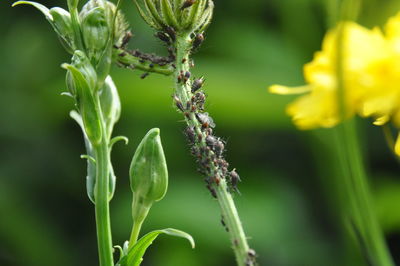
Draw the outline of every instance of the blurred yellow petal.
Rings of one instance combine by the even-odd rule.
[[[373,123],[374,125],[381,126],[385,124],[390,120],[390,116],[389,115],[386,115],[382,116],[376,119]]]
[[[399,156],[400,156],[400,134],[399,134],[396,140],[396,141],[394,149],[396,155]]]
[[[271,93],[283,95],[300,94],[306,93],[311,91],[311,87],[307,85],[303,86],[294,87],[290,87],[279,85],[273,85],[269,87],[269,92]]]

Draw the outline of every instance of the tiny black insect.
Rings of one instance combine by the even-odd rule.
[[[182,112],[184,112],[184,108],[181,101],[177,96],[178,95],[174,95],[173,97],[177,108]]]
[[[176,32],[174,28],[169,26],[166,26],[165,29],[165,31],[173,42],[174,41],[176,40]]]
[[[141,79],[145,79],[149,74],[148,72],[144,73],[140,76]]]
[[[193,50],[195,50],[199,48],[204,41],[204,39],[205,39],[203,34],[201,33],[200,33],[196,35],[193,41]]]
[[[121,47],[125,47],[129,42],[133,35],[132,34],[129,30],[124,36],[122,40],[120,48]]]
[[[194,144],[195,142],[195,132],[193,127],[187,127],[185,131],[185,134],[191,144]]]
[[[198,79],[196,79],[194,80],[192,85],[191,92],[194,93],[201,88],[202,88],[202,87],[204,83],[204,78],[202,77]]]
[[[196,113],[196,117],[199,122],[201,123],[203,128],[206,128],[210,127],[214,128],[215,126],[215,124],[213,120],[208,114],[209,113]]]
[[[170,44],[171,40],[169,36],[166,33],[162,32],[158,32],[154,35],[162,41],[168,44]]]
[[[237,186],[240,181],[241,181],[240,177],[234,168],[229,174],[230,175],[230,179],[231,185],[233,189],[237,190]]]
[[[187,0],[182,4],[181,9],[182,10],[186,9],[184,8],[188,8],[190,7],[194,4],[196,0]]]

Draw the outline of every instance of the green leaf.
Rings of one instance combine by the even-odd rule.
[[[44,14],[47,20],[49,20],[51,23],[53,20],[53,18],[49,11],[49,9],[43,5],[35,2],[29,1],[18,1],[13,4],[12,3],[12,7],[14,7],[18,5],[25,4],[30,5],[36,8]]]
[[[176,229],[169,228],[161,230],[156,230],[149,233],[144,236],[129,250],[127,255],[120,260],[119,265],[122,266],[139,266],[143,260],[143,256],[147,249],[157,237],[161,234],[165,234],[173,236],[178,237],[184,238],[188,240],[193,248],[195,247],[195,242],[191,235],[185,232]]]

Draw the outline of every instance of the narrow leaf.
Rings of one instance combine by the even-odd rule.
[[[18,5],[25,4],[30,5],[36,8],[44,14],[47,20],[48,19],[49,21],[53,21],[53,18],[49,11],[49,9],[43,5],[35,2],[29,1],[18,1],[14,3],[13,2],[12,7],[14,7]]]
[[[195,242],[191,235],[185,232],[176,229],[168,228],[169,229],[157,230],[153,231],[147,234],[140,239],[129,251],[126,260],[126,266],[139,266],[143,259],[142,258],[147,249],[157,237],[161,234],[165,234],[173,236],[178,237],[184,238],[188,240],[193,248],[195,247]]]

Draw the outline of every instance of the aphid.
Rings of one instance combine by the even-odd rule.
[[[190,113],[188,112],[184,112],[185,117],[189,120],[191,120]]]
[[[217,176],[213,178],[215,179],[214,180],[217,186],[219,186],[221,179]]]
[[[182,112],[184,112],[184,108],[181,101],[177,96],[178,95],[174,95],[173,97],[177,108]]]
[[[256,257],[256,253],[255,250],[251,249],[249,249],[247,253],[247,255],[251,258],[252,258]]]
[[[194,50],[198,49],[203,42],[204,40],[204,35],[201,33],[200,33],[196,35],[193,41],[193,50]]]
[[[150,64],[149,65],[150,68],[154,68],[154,64],[152,63]]]
[[[172,41],[175,41],[176,39],[176,32],[174,28],[169,26],[166,26],[165,28],[165,32],[168,34]]]
[[[193,127],[187,127],[185,131],[185,135],[186,135],[190,143],[194,144],[195,142],[195,132]]]
[[[213,120],[208,114],[209,113],[196,113],[196,117],[199,122],[201,123],[203,128],[206,128],[210,127],[214,128],[215,126],[215,124]]]
[[[225,146],[223,142],[219,140],[218,140],[216,144],[212,147],[214,147],[214,150],[217,156],[221,156],[224,150]]]
[[[186,106],[186,110],[191,110],[191,108],[192,106],[190,101],[187,101]]]
[[[132,34],[129,30],[124,36],[122,40],[120,48],[121,47],[125,47],[129,42],[133,35]]]
[[[214,188],[212,188],[209,184],[207,187],[211,193],[212,196],[217,199],[217,194]]]
[[[149,74],[148,72],[144,73],[140,76],[141,79],[145,79]]]
[[[237,190],[237,186],[240,181],[241,181],[240,177],[234,168],[229,174],[230,175],[230,179],[231,185],[233,189]]]
[[[170,44],[170,40],[171,41],[169,36],[166,33],[162,32],[158,32],[154,35],[162,41],[168,44]]]
[[[117,55],[121,57],[127,56],[125,55],[128,54],[124,51],[119,54]]]
[[[191,88],[191,92],[194,93],[201,88],[202,88],[203,84],[204,84],[204,80],[202,76],[201,78],[197,79],[194,80]]]
[[[185,84],[189,79],[191,77],[191,73],[188,71],[187,71],[184,73],[183,80]]]
[[[185,57],[183,60],[182,58],[182,64],[185,64],[187,60]]]
[[[144,62],[145,64],[145,60],[144,59],[140,59],[139,62],[143,64]]]
[[[205,140],[206,140],[206,144],[211,147],[214,147],[216,145],[217,141],[217,140],[214,136],[208,135]]]
[[[120,61],[118,61],[119,64],[125,67],[130,67],[131,65],[127,63]]]
[[[190,7],[194,4],[196,0],[187,0],[182,4],[181,9],[181,10],[185,10],[183,9]]]
[[[178,83],[182,82],[183,78],[183,71],[181,71],[178,76],[177,79]]]

